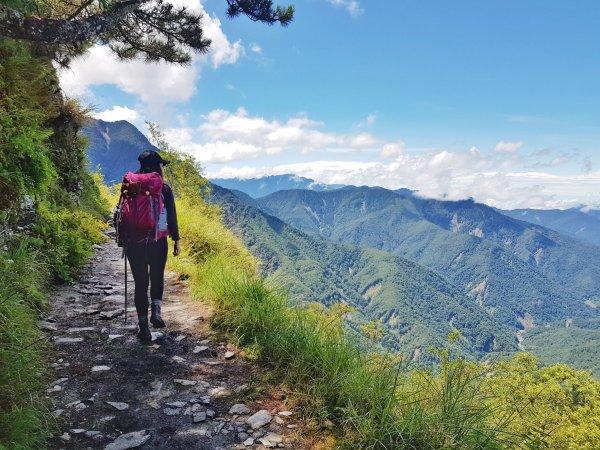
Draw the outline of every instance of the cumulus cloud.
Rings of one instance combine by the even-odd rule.
[[[455,200],[471,197],[489,205],[504,208],[532,207],[537,208],[561,208],[584,204],[600,204],[600,172],[566,175],[559,175],[536,171],[527,171],[527,158],[520,159],[509,153],[489,151],[485,152],[475,147],[462,151],[437,150],[419,151],[407,149],[403,141],[383,143],[380,153],[382,159],[373,161],[331,160],[308,161],[262,167],[240,166],[225,166],[214,170],[208,175],[214,177],[239,177],[244,178],[291,173],[310,178],[322,183],[381,186],[393,189],[405,187],[418,191],[420,195],[432,198]],[[556,159],[554,154],[548,154],[548,164],[553,164]]]
[[[281,153],[287,151],[306,153],[318,150],[343,151],[357,151],[376,148],[382,143],[369,133],[341,134],[322,131],[324,124],[303,115],[294,116],[284,121],[278,120],[270,120],[257,116],[251,116],[243,107],[234,112],[219,109],[211,111],[203,117],[203,122],[196,128],[188,127],[167,129],[166,133],[173,144],[195,156],[200,162],[211,163],[237,161]]]
[[[357,0],[328,0],[329,3],[337,7],[341,7],[351,14],[352,16],[356,16],[361,15],[364,11]]]
[[[262,54],[262,47],[258,44],[256,43],[252,43],[250,46],[250,50],[254,53],[258,54]]]
[[[495,149],[496,152],[505,153],[514,153],[516,152],[522,147],[523,143],[522,141],[514,142],[509,142],[501,140],[496,144]]]
[[[82,56],[74,60],[69,68],[60,68],[59,73],[61,86],[67,95],[87,99],[93,98],[91,87],[106,84],[116,86],[124,92],[135,96],[156,112],[166,105],[189,100],[196,91],[196,82],[204,65],[209,65],[216,68],[224,64],[233,64],[245,53],[241,41],[231,42],[222,30],[220,20],[206,12],[200,0],[169,0],[175,6],[186,6],[191,10],[203,15],[203,28],[207,37],[212,41],[209,53],[205,55],[194,55],[191,65],[186,66],[164,63],[148,63],[142,60],[120,61],[106,46],[96,45]]]
[[[106,109],[102,111],[91,114],[94,118],[110,122],[121,120],[125,120],[132,123],[138,121],[140,118],[140,114],[135,110],[125,107],[117,105],[110,109]]]
[[[195,80],[199,73],[199,67],[196,63],[188,67],[161,63],[150,64],[143,61],[119,61],[115,55],[105,46],[94,46],[84,55],[73,62],[70,68],[60,70],[61,87],[70,96],[89,98],[91,94],[90,87],[97,85],[110,84],[115,85],[126,93],[139,97],[142,102],[149,105],[161,105],[188,100],[195,91]]]
[[[225,163],[253,159],[265,155],[273,155],[281,152],[281,148],[260,146],[241,140],[226,141],[220,139],[204,142],[200,142],[195,139],[196,132],[193,128],[187,127],[171,128],[164,130],[165,136],[173,147],[193,156],[199,161],[205,163]]]

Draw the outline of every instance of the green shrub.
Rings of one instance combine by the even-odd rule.
[[[91,255],[93,243],[100,243],[104,239],[101,230],[105,224],[89,213],[79,210],[71,210],[64,208],[54,208],[46,204],[40,204],[39,209],[40,218],[35,227],[35,235],[39,237],[36,241],[40,247],[45,246],[44,257],[52,272],[61,281],[72,281]]]

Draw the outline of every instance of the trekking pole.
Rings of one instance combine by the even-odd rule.
[[[123,249],[124,267],[125,275],[124,273],[125,281],[125,314],[124,322],[126,325],[127,321],[128,299],[128,278],[127,261],[126,248],[124,245]]]

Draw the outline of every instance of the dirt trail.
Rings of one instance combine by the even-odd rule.
[[[111,241],[96,248],[96,253],[77,285],[60,287],[52,296],[52,311],[41,325],[53,342],[54,352],[50,355],[56,378],[48,387],[47,394],[53,405],[59,429],[49,443],[49,448],[104,448],[111,450],[130,448],[155,449],[215,449],[276,447],[303,448],[292,436],[298,424],[293,413],[286,411],[279,395],[270,395],[259,389],[260,370],[245,361],[229,346],[210,331],[207,322],[211,310],[204,305],[190,300],[186,285],[171,274],[168,278],[163,306],[163,316],[168,325],[150,346],[141,346],[136,337],[136,320],[133,308],[133,288],[130,283],[130,301],[128,323],[124,324],[123,305],[123,261],[115,244]]]

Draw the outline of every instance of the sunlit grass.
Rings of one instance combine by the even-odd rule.
[[[212,325],[227,332],[272,371],[276,379],[290,386],[304,414],[319,421],[331,420],[338,424],[336,431],[338,445],[347,448],[382,449],[439,449],[443,448],[494,449],[512,447],[525,441],[524,437],[506,432],[497,412],[489,405],[481,367],[459,359],[451,361],[441,353],[442,363],[440,370],[435,372],[410,372],[396,355],[362,352],[345,330],[343,323],[348,308],[342,305],[326,308],[317,304],[301,307],[291,305],[286,293],[256,274],[256,264],[238,239],[221,224],[219,214],[211,206],[190,204],[184,201],[185,208],[180,208],[180,223],[184,251],[180,259],[171,259],[171,267],[188,277],[193,297],[211,301],[215,311]]]
[[[36,314],[43,301],[42,287],[48,272],[44,267],[36,262],[37,253],[25,243],[19,243],[0,253],[0,441],[16,448],[38,448],[45,437],[47,414],[42,395],[46,370],[44,359],[44,347],[41,334],[37,326]]]

